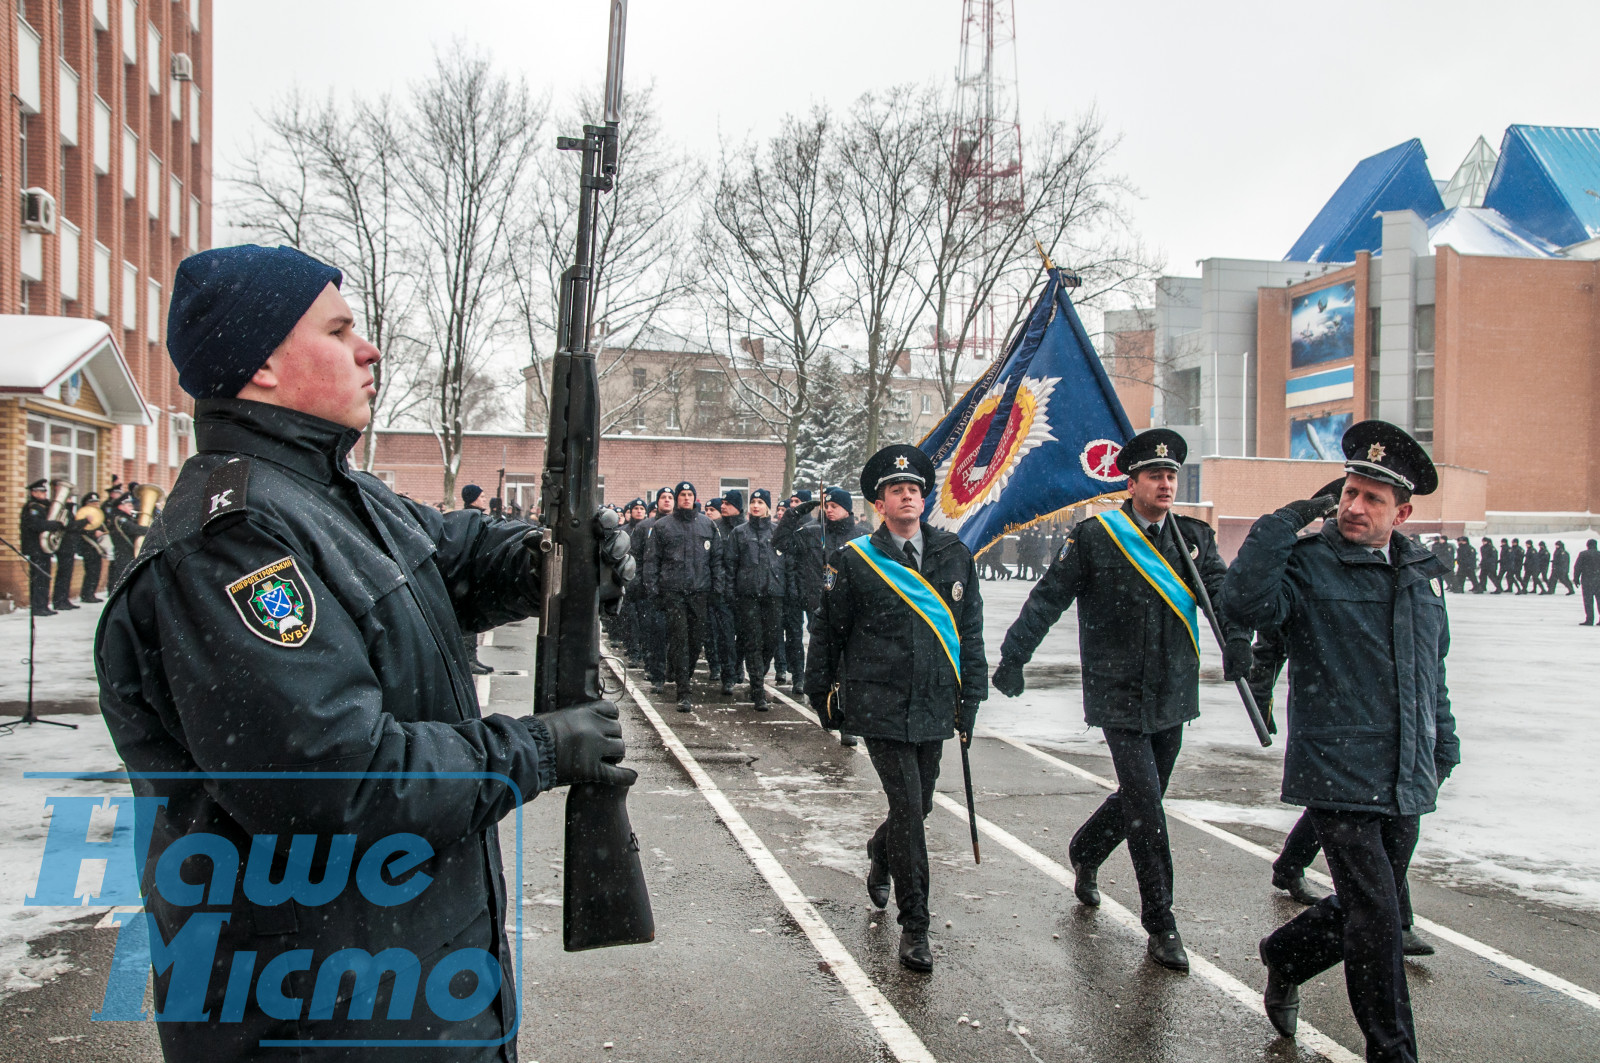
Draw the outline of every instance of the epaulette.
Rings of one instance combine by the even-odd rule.
[[[215,469],[207,479],[204,494],[205,515],[201,526],[205,526],[223,517],[248,511],[248,489],[251,470],[251,460],[243,458],[232,458]]]

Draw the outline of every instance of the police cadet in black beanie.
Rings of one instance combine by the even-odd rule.
[[[631,785],[615,706],[599,702],[523,719],[480,713],[460,635],[530,616],[540,602],[539,566],[523,525],[487,523],[473,510],[444,514],[404,499],[348,464],[347,453],[369,422],[376,349],[358,334],[336,270],[293,249],[246,246],[203,251],[179,265],[169,312],[168,346],[183,388],[194,397],[198,453],[186,462],[141,555],[110,596],[95,642],[102,712],[137,794],[166,801],[150,833],[145,872],[148,910],[169,942],[187,925],[193,902],[151,887],[151,872],[168,848],[197,833],[244,855],[264,843],[293,868],[307,833],[321,854],[349,835],[363,852],[386,838],[410,839],[405,874],[416,889],[405,901],[351,884],[323,903],[266,899],[219,863],[220,893],[233,899],[214,954],[220,971],[276,964],[281,984],[240,995],[241,1013],[223,1018],[218,1001],[185,999],[173,965],[155,975],[156,1007],[204,1017],[157,1026],[166,1059],[207,1061],[251,1057],[263,1040],[469,1040],[491,1045],[452,1052],[452,1060],[514,1060],[516,1006],[497,824],[516,804],[552,787],[592,780]],[[482,956],[479,984],[500,983],[477,1012],[445,1021],[420,999],[405,1019],[398,1008],[360,1022],[354,1002],[324,1018],[306,999],[312,983],[283,971],[318,967],[341,949],[376,953],[404,948],[427,968],[442,957]],[[626,576],[626,535],[606,539],[599,563],[608,579]],[[339,1058],[391,1058],[380,1049]],[[518,789],[479,775],[508,776]],[[397,771],[438,773],[396,779]]]
[[[1444,591],[1449,566],[1397,529],[1411,515],[1411,496],[1435,491],[1438,475],[1426,451],[1401,428],[1371,419],[1352,426],[1343,436],[1346,476],[1342,494],[1295,501],[1257,520],[1226,577],[1218,607],[1234,624],[1280,633],[1291,676],[1282,799],[1307,807],[1337,890],[1261,941],[1259,951],[1268,973],[1263,1005],[1273,1026],[1285,1037],[1295,1036],[1299,1004],[1298,985],[1343,961],[1348,996],[1371,1061],[1410,1063],[1419,1058],[1403,958],[1402,893],[1422,814],[1433,811],[1441,782],[1461,759],[1443,664],[1450,643]],[[1300,538],[1301,528],[1324,517],[1321,532]]]
[[[674,490],[675,506],[670,515],[656,520],[645,547],[641,575],[648,595],[657,601],[665,617],[667,668],[676,686],[678,712],[694,711],[691,683],[696,658],[709,633],[707,618],[707,597],[723,590],[722,540],[712,522],[696,508],[697,495],[693,482],[681,481]]]

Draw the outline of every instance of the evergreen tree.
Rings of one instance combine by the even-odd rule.
[[[867,416],[861,396],[852,388],[833,357],[827,355],[817,367],[811,380],[815,397],[810,410],[800,425],[796,441],[796,477],[792,488],[816,488],[818,484],[843,486],[854,491],[866,456]]]

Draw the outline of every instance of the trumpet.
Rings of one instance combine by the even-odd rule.
[[[52,498],[46,514],[46,522],[61,522],[76,486],[70,481],[63,479],[51,480]],[[58,530],[48,530],[40,534],[40,544],[44,551],[51,554],[56,553],[62,545],[64,533]]]
[[[135,489],[136,503],[136,520],[141,528],[148,529],[153,522],[156,507],[165,497],[164,490],[152,484],[142,484]],[[133,549],[135,556],[140,552],[146,534],[141,534],[133,540]]]

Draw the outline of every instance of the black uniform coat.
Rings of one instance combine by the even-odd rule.
[[[961,679],[958,683],[942,644],[931,629],[852,547],[839,548],[829,557],[829,587],[822,592],[820,608],[812,618],[805,688],[808,694],[823,694],[838,686],[834,702],[849,734],[914,743],[949,739],[955,732],[959,710],[974,718],[977,705],[987,697],[988,681],[982,629],[982,604],[973,557],[955,534],[922,524],[923,558],[919,571],[951,609],[960,638]],[[886,523],[872,535],[872,541],[893,559],[898,553]]]
[[[1391,534],[1389,563],[1340,535],[1333,519],[1318,534],[1296,540],[1300,521],[1290,510],[1279,510],[1256,521],[1226,578],[1218,608],[1236,624],[1280,633],[1289,663],[1288,732],[1282,797],[1286,802],[1328,809],[1414,816],[1434,810],[1438,787],[1435,762],[1459,763],[1459,747],[1445,679],[1444,659],[1450,646],[1443,585],[1449,570],[1436,558],[1402,533]]]
[[[1587,547],[1579,553],[1573,563],[1572,578],[1586,588],[1593,585],[1600,586],[1600,550]]]
[[[783,556],[773,546],[774,525],[769,517],[753,517],[734,528],[729,534],[725,547],[725,567],[729,592],[738,598],[757,597],[781,598],[785,595],[786,567]]]
[[[196,403],[197,455],[186,462],[136,561],[105,607],[94,645],[102,714],[129,772],[206,772],[206,779],[133,779],[134,792],[168,800],[154,827],[144,878],[147,907],[169,939],[195,909],[175,906],[152,886],[157,859],[179,837],[198,832],[223,835],[244,857],[257,835],[277,835],[280,860],[293,834],[328,835],[355,834],[357,855],[383,837],[405,832],[425,838],[435,854],[416,869],[434,879],[415,899],[386,908],[368,901],[352,882],[332,900],[310,906],[290,900],[263,907],[234,889],[205,1006],[219,1008],[231,953],[257,949],[260,965],[292,948],[313,950],[312,970],[290,975],[284,992],[309,999],[311,975],[329,952],[399,946],[424,959],[474,924],[491,925],[504,958],[505,891],[496,822],[553,781],[553,746],[543,724],[481,714],[461,635],[528,616],[538,604],[538,584],[520,523],[486,524],[479,511],[440,512],[401,498],[345,460],[359,433],[305,414],[229,398]],[[262,1036],[329,1036],[326,1024],[273,1021],[252,1010],[243,1023],[160,1025],[167,1059],[231,1059]],[[291,559],[309,633],[287,646],[230,595],[229,585],[283,559]],[[221,772],[348,772],[358,777],[321,781],[215,778]],[[499,772],[521,788],[472,778],[376,778],[374,772]],[[419,998],[410,1027],[413,1036],[438,1037],[439,1023]],[[372,1023],[343,1026],[345,1038],[379,1036]],[[186,878],[205,881],[204,861]]]
[[[23,504],[19,518],[19,547],[29,559],[45,561],[47,569],[49,559],[52,555],[42,544],[40,537],[46,531],[64,531],[66,526],[63,522],[47,520],[49,504],[31,498]]]
[[[1034,588],[1003,642],[1001,660],[1027,661],[1061,614],[1077,599],[1085,717],[1088,726],[1126,729],[1148,734],[1169,729],[1198,717],[1199,658],[1186,625],[1121,551],[1098,518],[1077,524],[1060,554]],[[1159,550],[1187,586],[1191,579],[1171,534],[1179,526],[1209,593],[1216,596],[1226,569],[1217,550],[1214,531],[1205,522],[1168,513]],[[1203,638],[1207,622],[1197,614]],[[1131,500],[1122,509],[1133,518]]]
[[[691,509],[674,509],[669,515],[657,518],[645,543],[643,577],[646,594],[652,597],[692,594],[722,593],[724,574],[722,557],[723,539],[714,523],[703,514]]]
[[[796,583],[801,601],[807,612],[813,614],[819,609],[823,591],[824,572],[827,558],[848,541],[869,534],[871,530],[850,513],[841,521],[827,521],[818,514],[817,519],[807,520],[807,515],[791,509],[775,530],[775,547],[793,560]]]

